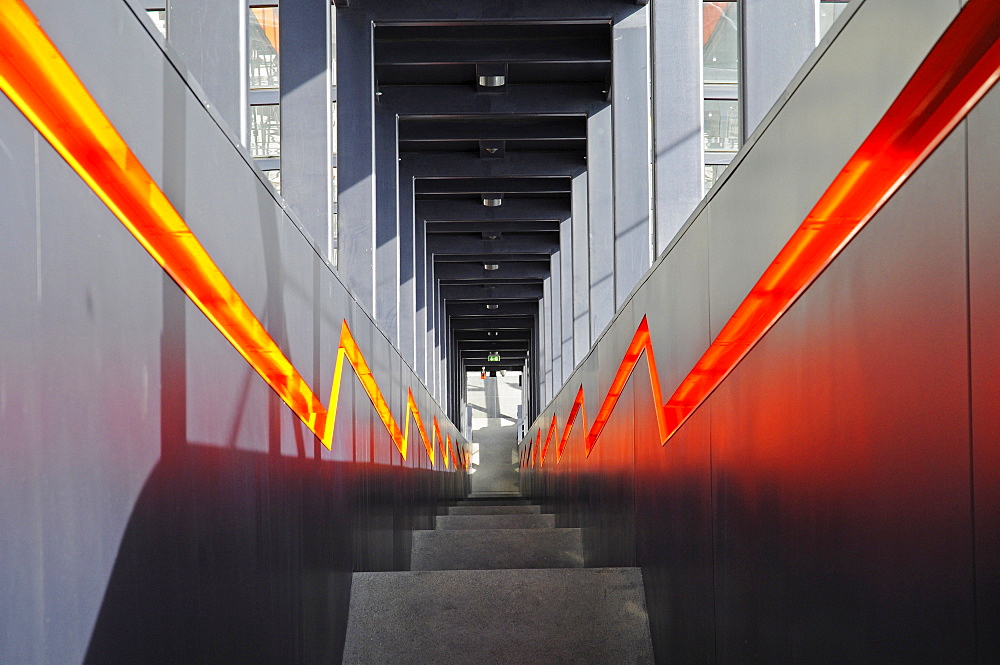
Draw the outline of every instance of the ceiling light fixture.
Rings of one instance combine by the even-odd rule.
[[[498,195],[490,195],[488,196],[483,196],[482,200],[484,206],[489,207],[498,207],[502,205],[502,198]]]
[[[478,79],[479,86],[484,87],[492,88],[504,86],[506,82],[506,77],[503,75],[481,76]]]
[[[499,264],[484,264],[484,269],[487,271],[495,271],[499,269]]]
[[[486,309],[490,310],[494,310],[498,309],[499,305],[497,304],[486,304]]]

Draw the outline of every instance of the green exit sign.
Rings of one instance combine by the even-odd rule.
[[[492,352],[488,354],[488,361],[491,362],[499,362],[500,360],[500,354],[497,352]]]

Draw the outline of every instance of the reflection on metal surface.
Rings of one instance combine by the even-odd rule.
[[[646,351],[661,443],[665,444],[766,333],[967,114],[1000,77],[1000,4],[989,0],[970,0],[931,50],[877,125],[855,152],[705,352],[664,405],[645,316],[640,324],[586,438],[586,455],[592,451],[642,353]],[[570,414],[559,450],[559,458],[577,414],[584,409],[582,385]],[[531,466],[538,466],[538,448]]]
[[[345,322],[343,326],[330,406],[326,409],[211,257],[114,127],[22,0],[0,0],[0,88],[44,137],[183,290],[191,300],[326,447],[330,448],[344,357],[348,358],[397,448],[406,459],[409,415],[413,414],[433,465],[432,443],[426,433],[410,391],[406,415],[407,433],[401,432]],[[445,448],[446,468],[449,457]]]

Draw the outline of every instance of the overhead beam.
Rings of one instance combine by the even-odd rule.
[[[541,280],[549,276],[550,267],[542,262],[523,262],[497,261],[498,270],[486,271],[481,263],[444,263],[437,267],[435,272],[438,279],[445,280],[465,280],[517,278]]]
[[[455,220],[446,222],[428,222],[426,228],[427,233],[431,234],[480,233],[515,233],[538,232],[559,232],[560,223],[552,221],[481,222],[459,221]]]
[[[501,178],[491,177],[487,178],[467,177],[431,178],[417,177],[414,183],[414,194],[418,196],[432,194],[471,194],[490,193],[519,194],[564,194],[568,196],[571,191],[571,179],[566,176],[550,176],[544,175],[529,177],[505,177]]]
[[[585,151],[569,151],[563,150],[522,152],[514,151],[505,153],[502,158],[483,158],[479,154],[466,152],[406,152],[403,145],[399,158],[400,173],[416,177],[460,177],[469,176],[492,177],[511,177],[539,175],[552,175],[575,176],[586,170]]]
[[[412,86],[380,85],[380,102],[399,116],[474,113],[511,114],[546,114],[589,113],[608,106],[608,102],[604,99],[603,86],[594,84],[556,84],[543,86],[510,84],[505,86],[503,94],[478,94],[469,87],[449,85],[432,85]]]
[[[444,237],[438,234],[427,236],[427,250],[430,254],[473,255],[498,254],[551,254],[559,250],[559,241],[558,234],[550,233],[528,234],[506,235],[494,240],[485,240],[467,236]]]
[[[439,290],[441,298],[447,301],[456,300],[471,300],[475,301],[540,299],[542,295],[542,288],[540,284],[503,284],[495,286],[465,285],[442,285]]]
[[[420,65],[475,64],[487,62],[518,63],[557,63],[578,62],[610,64],[610,34],[604,42],[579,37],[571,39],[436,40],[406,39],[395,41],[379,41],[376,32],[375,65]]]
[[[495,310],[487,310],[484,303],[474,303],[449,301],[446,305],[446,314],[452,317],[490,317],[520,315],[526,316],[535,314],[538,309],[537,301],[521,302],[508,302],[492,303],[500,306]]]
[[[570,196],[563,198],[553,198],[549,197],[506,199],[501,207],[487,207],[482,205],[481,201],[469,199],[441,200],[416,200],[415,205],[416,219],[430,221],[511,221],[520,220],[533,221],[541,219],[556,219],[561,220],[569,218],[571,213]]]
[[[454,332],[457,342],[471,342],[478,343],[491,341],[504,343],[509,342],[520,342],[531,345],[531,335],[526,332],[506,330],[494,331],[466,330],[458,330]]]
[[[398,141],[403,142],[444,142],[490,140],[586,140],[586,118],[583,114],[567,115],[546,116],[513,116],[449,117],[433,116],[429,117],[407,116],[399,120]]]
[[[433,256],[434,266],[439,267],[455,263],[481,262],[486,263],[491,262],[495,263],[500,262],[541,263],[547,268],[551,265],[551,258],[548,254],[520,253],[502,253],[495,252],[479,255],[458,254],[454,255],[440,253]]]
[[[515,316],[499,316],[494,318],[468,317],[451,317],[449,323],[452,331],[519,331],[531,334],[534,329],[533,317]]]

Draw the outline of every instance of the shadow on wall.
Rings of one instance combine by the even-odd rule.
[[[366,548],[359,540],[381,538],[391,551],[393,536],[393,495],[373,502],[371,487],[380,487],[413,501],[431,487],[433,473],[352,463],[306,460],[191,444],[162,459],[152,471],[129,521],[84,662],[89,663],[340,663],[344,640],[355,550]],[[375,533],[367,526],[380,521],[389,528]]]

